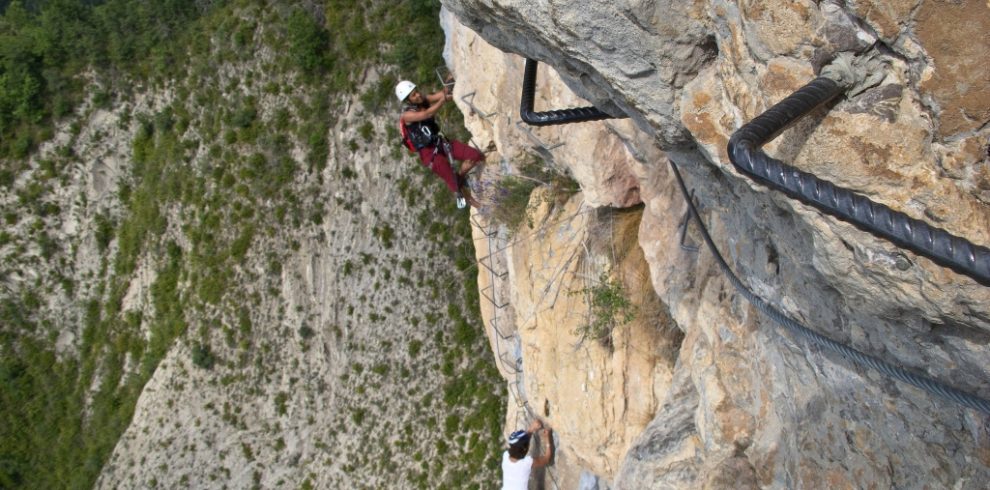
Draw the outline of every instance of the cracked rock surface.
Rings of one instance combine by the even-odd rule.
[[[579,303],[539,311],[534,320],[518,314],[554,288],[575,289],[558,280],[533,289],[529,272],[566,257],[567,246],[546,240],[600,234],[593,220],[572,220],[565,231],[526,238],[510,249],[509,285],[522,345],[524,383],[531,401],[551,400],[550,420],[558,430],[559,464],[549,472],[556,480],[587,488],[982,487],[990,478],[990,435],[987,416],[889,379],[787,335],[741,297],[719,271],[692,223],[683,237],[679,227],[686,208],[666,160],[678,162],[718,247],[745,284],[772,304],[813,329],[867,353],[907,367],[986,398],[990,395],[990,289],[747,180],[734,171],[724,149],[732,132],[804,84],[840,54],[876,57],[880,72],[861,74],[871,82],[789,128],[765,148],[770,155],[981,245],[990,245],[990,162],[987,155],[990,117],[984,95],[990,86],[981,54],[990,50],[990,5],[980,1],[738,2],[721,1],[526,2],[517,0],[448,0],[450,63],[459,74],[457,90],[497,117],[485,119],[465,109],[469,129],[508,161],[534,144],[523,132],[514,129],[524,56],[541,61],[536,110],[594,104],[607,112],[631,118],[534,130],[544,143],[565,143],[549,153],[589,191],[583,203],[589,208],[643,206],[637,234],[653,289],[681,338],[654,323],[651,345],[676,345],[675,357],[659,356],[624,373],[624,387],[588,385],[588,391],[575,390],[574,375],[586,377],[601,362],[633,366],[634,354],[617,349],[581,361],[580,356],[552,360],[553,345],[563,345],[578,323],[564,314],[587,306]],[[617,410],[604,419],[592,415],[624,391],[652,395],[650,420]],[[611,137],[621,149],[589,157],[607,147]]]

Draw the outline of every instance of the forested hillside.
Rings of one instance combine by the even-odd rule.
[[[505,394],[482,333],[468,217],[456,210],[446,189],[398,147],[392,86],[398,78],[433,81],[443,45],[438,1],[362,2],[57,0],[0,2],[0,264],[0,488],[91,488],[104,473],[103,486],[176,488],[209,479],[203,486],[381,487],[383,476],[400,488],[483,487],[495,472]],[[140,399],[145,414],[189,411],[188,425],[133,419]],[[144,424],[147,440],[131,440],[114,451],[126,430]],[[444,113],[448,133],[457,133],[461,116],[454,110]],[[210,446],[215,439],[236,440],[236,454]],[[182,432],[198,439],[178,449],[169,446]],[[167,376],[154,394],[143,394],[149,381]],[[156,463],[151,444],[170,465]],[[113,452],[115,471],[106,469]]]

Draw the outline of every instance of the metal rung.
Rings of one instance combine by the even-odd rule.
[[[495,277],[502,279],[508,275],[508,271],[496,272],[492,266],[486,263],[486,261],[490,263],[492,258],[492,254],[487,255],[478,260],[478,263],[482,265],[486,269]]]
[[[490,323],[492,327],[500,338],[507,340],[516,336],[516,334],[514,331],[507,334],[503,333],[501,329],[498,326],[498,321],[497,317],[492,319]]]
[[[446,66],[440,66],[435,68],[435,72],[441,84],[445,87],[453,86],[455,83],[455,81],[447,82],[444,78],[443,74],[441,73],[441,69],[450,72]]]
[[[518,374],[522,368],[519,365],[519,360],[511,357],[509,357],[507,353],[502,353],[499,358],[504,369],[510,371],[514,374]]]
[[[490,225],[482,225],[478,220],[477,215],[472,215],[471,220],[472,224],[481,230],[486,237],[490,238],[496,235],[498,231],[497,228]]]
[[[486,299],[497,309],[502,309],[509,305],[508,301],[499,305],[494,297],[494,284],[480,290],[481,295]],[[492,297],[487,294],[487,290],[492,290]]]
[[[477,114],[484,119],[487,119],[493,116],[498,114],[494,112],[490,113],[484,112],[473,104],[473,100],[476,94],[476,91],[473,91],[461,97],[461,100],[471,108],[472,112]]]
[[[553,145],[549,146],[544,142],[529,129],[529,127],[523,124],[521,120],[516,122],[515,126],[527,135],[527,137],[545,151],[549,151],[555,149],[564,145],[564,142],[560,142]]]

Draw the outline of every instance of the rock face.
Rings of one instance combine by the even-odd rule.
[[[680,337],[673,329],[667,312],[649,285],[647,268],[636,240],[642,210],[598,213],[586,208],[578,194],[557,210],[543,206],[533,214],[537,229],[534,236],[512,247],[513,306],[520,337],[525,370],[524,390],[536,411],[554,421],[560,437],[568,441],[569,450],[559,459],[603,475],[613,475],[622,456],[651,419],[670,381]],[[601,273],[607,270],[624,285],[637,312],[635,321],[618,324],[606,342],[580,333],[593,320],[588,291],[599,283]]]
[[[505,253],[506,279],[500,283],[519,343],[522,374],[504,373],[528,401],[524,415],[541,415],[557,428],[558,463],[548,474],[563,489],[589,485],[587,471],[598,475],[595,485],[621,488],[980,487],[990,480],[990,431],[987,416],[883,376],[783,333],[740,295],[719,271],[693,224],[680,232],[686,207],[666,160],[679,164],[715,242],[744,283],[771,304],[815,330],[876,357],[919,371],[985,398],[990,396],[990,289],[745,179],[733,170],[724,148],[733,131],[807,82],[841,52],[875,59],[877,68],[842,99],[788,129],[765,149],[772,156],[983,246],[990,244],[987,78],[981,54],[990,49],[990,6],[983,2],[730,2],[720,1],[548,2],[449,0],[449,61],[458,75],[457,96],[477,143],[493,145],[507,168],[534,140],[515,124],[524,55],[542,61],[535,110],[585,105],[584,100],[629,119],[532,129],[555,166],[570,172],[585,190],[562,206],[534,214],[536,228],[515,238]],[[567,292],[586,288],[602,271],[614,273],[634,292],[621,262],[606,256],[582,261],[568,257],[594,257],[595,244],[621,240],[621,234],[602,231],[598,219],[642,201],[638,238],[654,292],[663,304],[650,322],[619,327],[612,350],[576,338],[588,303]]]

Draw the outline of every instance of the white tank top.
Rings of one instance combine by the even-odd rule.
[[[507,451],[503,453],[502,463],[503,481],[502,490],[527,490],[533,461],[532,457],[527,455],[526,457],[516,462],[512,462]]]

